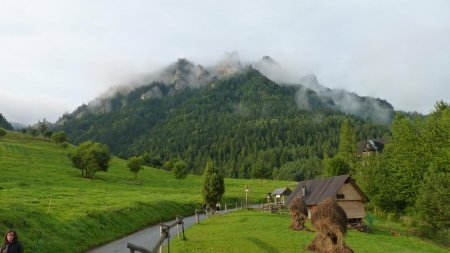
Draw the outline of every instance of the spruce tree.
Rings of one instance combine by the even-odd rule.
[[[350,127],[350,123],[347,118],[342,122],[339,136],[338,157],[341,159],[349,166],[353,173],[354,173],[355,164],[356,160],[356,137],[355,132],[351,126]]]
[[[203,182],[202,193],[205,204],[206,203],[210,210],[216,207],[216,203],[220,201],[225,191],[224,179],[221,173],[217,169],[214,164],[210,157],[209,157],[205,167],[203,178]]]

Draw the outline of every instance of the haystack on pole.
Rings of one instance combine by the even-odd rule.
[[[291,223],[289,227],[290,229],[297,230],[310,230],[305,226],[305,222],[308,216],[307,206],[306,205],[302,197],[298,196],[291,201],[291,202],[289,206],[291,218]]]
[[[347,216],[344,210],[338,205],[336,201],[329,197],[322,201],[317,207],[311,218],[312,224],[316,230],[316,236],[307,249],[317,252],[324,253],[349,253],[353,252],[345,243],[345,237],[347,230]]]

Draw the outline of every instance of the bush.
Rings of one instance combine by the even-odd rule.
[[[1,137],[5,136],[7,132],[2,128],[0,128],[0,137]]]

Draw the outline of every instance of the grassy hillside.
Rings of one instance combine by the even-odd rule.
[[[171,219],[176,215],[190,215],[201,203],[201,177],[191,175],[179,183],[170,172],[147,167],[138,174],[138,181],[134,180],[134,176],[126,167],[126,161],[113,157],[109,171],[97,173],[95,182],[81,177],[81,172],[72,167],[67,154],[73,147],[62,149],[47,140],[15,132],[8,132],[6,136],[0,138],[0,233],[12,227],[18,231],[27,252],[82,252],[96,245],[115,239],[149,225]],[[225,179],[226,190],[225,200],[230,204],[244,199],[244,188],[247,183],[251,187],[250,199],[254,201],[264,199],[266,193],[278,187],[287,186],[293,187],[295,183],[289,182],[249,180]]]
[[[191,227],[186,233],[187,241],[176,239],[171,245],[171,252],[201,252],[232,253],[249,252],[292,253],[311,252],[304,250],[315,237],[315,232],[293,231],[288,228],[290,221],[290,215],[263,213],[256,211],[240,211],[223,215],[215,216]],[[406,235],[405,229],[394,223],[375,219],[372,229],[373,232],[368,234],[349,230],[346,240],[347,245],[357,252],[382,253],[386,252],[407,253],[420,253],[425,252],[430,253],[449,252],[448,250],[413,236]],[[393,228],[401,235],[394,236],[390,233]],[[306,225],[311,228],[311,224]]]

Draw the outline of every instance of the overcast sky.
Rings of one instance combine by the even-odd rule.
[[[187,58],[197,64],[212,65],[227,53],[237,51],[242,61],[255,61],[267,54],[297,76],[314,73],[322,85],[332,88],[344,88],[360,95],[379,97],[391,103],[396,110],[415,111],[428,114],[439,99],[450,102],[450,0],[351,0],[345,1],[295,0],[291,1],[241,0],[212,1],[138,0],[70,0],[0,0],[0,111],[10,122],[33,123],[43,119],[55,122],[64,112],[71,112],[77,107],[94,99],[112,86],[125,83],[143,74],[152,72],[181,58]]]

